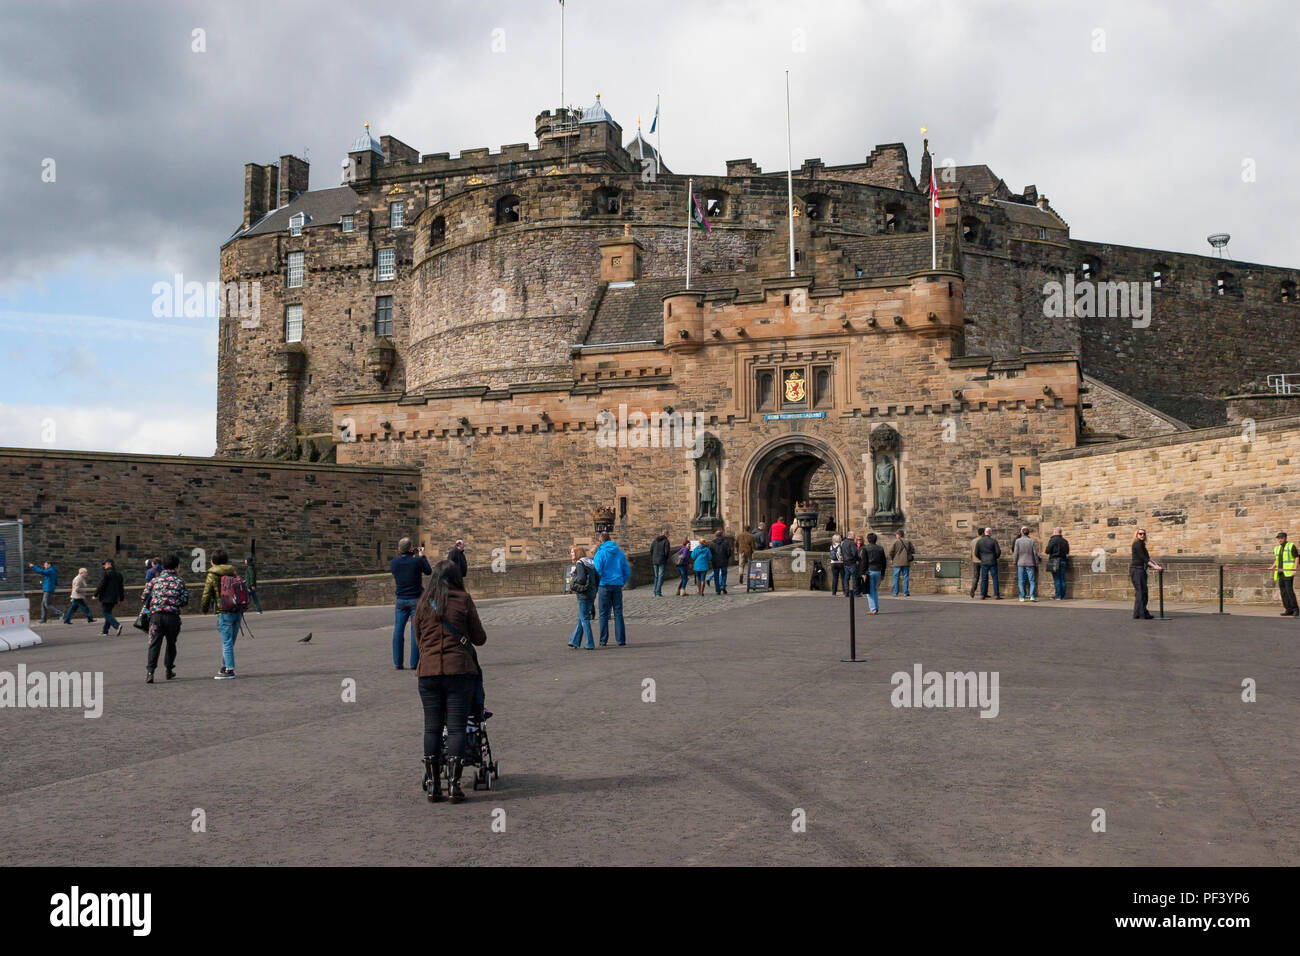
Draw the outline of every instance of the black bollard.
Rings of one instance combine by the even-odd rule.
[[[1224,565],[1219,565],[1218,569],[1219,585],[1218,592],[1219,614],[1224,614]]]
[[[1171,620],[1171,618],[1167,618],[1164,613],[1163,571],[1162,568],[1158,573],[1159,608],[1160,608],[1158,619],[1163,620]]]
[[[842,662],[851,663],[864,663],[866,659],[858,659],[856,656],[856,628],[855,603],[856,581],[850,591],[848,596],[850,613],[849,617],[850,629],[850,657],[846,659],[841,659]]]

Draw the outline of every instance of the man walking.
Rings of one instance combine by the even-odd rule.
[[[847,530],[840,546],[840,555],[843,563],[844,591],[846,597],[852,598],[860,593],[858,570],[860,554],[852,532]]]
[[[145,587],[142,597],[142,607],[150,612],[149,625],[149,642],[147,654],[146,683],[153,683],[160,649],[165,640],[166,650],[163,659],[166,679],[171,680],[175,678],[176,644],[181,624],[180,609],[188,604],[189,596],[187,588],[177,571],[180,557],[171,553],[162,564],[162,568]]]
[[[463,539],[457,539],[454,545],[448,553],[447,560],[451,561],[458,569],[463,580],[468,573],[467,559],[465,553],[465,545]],[[423,554],[423,548],[420,553]]]
[[[409,537],[402,537],[398,543],[398,554],[390,563],[390,570],[395,582],[395,622],[392,640],[393,663],[396,670],[403,670],[403,650],[407,623],[412,619],[423,589],[423,576],[432,574],[432,570],[425,556],[423,546],[416,552]],[[420,658],[412,624],[410,656],[410,668],[415,669]]]
[[[1046,547],[1045,552],[1047,556],[1047,568],[1052,573],[1054,585],[1054,600],[1064,600],[1066,595],[1066,584],[1065,577],[1068,564],[1069,546],[1068,540],[1063,536],[1062,527],[1056,527]]]
[[[910,566],[914,559],[914,545],[905,536],[902,529],[896,531],[896,536],[889,553],[889,560],[893,567],[892,595],[898,596],[900,592],[900,576],[902,584],[902,596],[910,596]]]
[[[991,575],[995,599],[1000,601],[1000,592],[997,562],[1001,555],[1000,545],[993,536],[993,527],[986,527],[983,534],[977,541],[974,548],[974,557],[979,565],[979,577],[981,600],[987,599],[989,579]]]
[[[1135,592],[1133,619],[1154,619],[1147,609],[1148,591],[1147,568],[1162,571],[1163,567],[1155,563],[1150,557],[1147,545],[1147,532],[1140,528],[1136,533],[1131,551],[1130,576]]]
[[[654,577],[653,584],[653,596],[662,597],[662,585],[670,551],[673,551],[667,528],[664,529],[652,542],[650,551]]]
[[[245,566],[245,570],[244,579],[246,588],[248,592],[249,599],[256,607],[259,614],[263,612],[257,592],[257,575],[254,556],[248,555],[244,558]]]
[[[599,645],[605,647],[609,636],[609,617],[613,614],[615,626],[615,640],[618,646],[626,646],[626,634],[622,606],[622,589],[629,579],[631,569],[626,557],[608,532],[602,532],[600,544],[593,558],[593,563],[600,580],[598,589]]]
[[[1033,603],[1037,603],[1036,590],[1036,569],[1040,559],[1037,541],[1029,535],[1029,527],[1022,527],[1019,535],[1013,543],[1013,556],[1017,571],[1017,580],[1020,604],[1028,600]]]
[[[42,575],[42,598],[40,623],[46,623],[48,613],[52,612],[57,618],[63,614],[52,603],[58,582],[58,574],[57,567],[52,565],[47,559],[40,568],[34,563],[29,565],[30,569],[35,573]]]
[[[1287,540],[1287,532],[1277,532],[1274,553],[1274,561],[1272,566],[1284,609],[1282,616],[1300,616],[1300,607],[1297,603],[1294,588],[1294,577],[1297,566],[1297,546]]]
[[[218,619],[217,624],[222,643],[222,666],[214,679],[225,680],[236,678],[234,654],[233,650],[247,602],[247,597],[242,578],[235,567],[229,563],[229,554],[223,549],[217,549],[212,555],[212,563],[207,573],[201,599],[201,612],[205,614],[215,611]]]
[[[63,618],[63,623],[68,624],[79,609],[84,612],[89,623],[93,624],[94,620],[86,600],[90,595],[90,587],[88,579],[88,568],[79,568],[71,587],[71,603]]]
[[[715,594],[720,595],[727,594],[727,580],[728,568],[732,560],[733,550],[731,539],[725,535],[725,529],[720,529],[708,546],[711,553],[714,571]]]
[[[103,573],[94,595],[101,605],[103,621],[102,635],[107,637],[110,627],[115,628],[117,636],[121,634],[121,625],[114,617],[112,613],[114,606],[125,598],[123,575],[117,571],[113,560],[107,559],[102,563]]]
[[[756,547],[756,539],[752,533],[742,529],[736,540],[736,550],[739,557],[740,576],[743,584],[747,579],[748,568]]]

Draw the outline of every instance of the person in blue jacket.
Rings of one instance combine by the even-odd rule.
[[[700,540],[692,551],[691,555],[699,597],[703,596],[705,587],[709,578],[709,574],[713,561],[712,551],[704,541]]]
[[[602,532],[601,542],[592,560],[599,576],[598,599],[599,627],[599,643],[602,648],[607,645],[609,634],[609,619],[612,611],[615,624],[615,639],[618,646],[626,646],[626,636],[622,605],[622,588],[629,581],[631,569],[626,557],[608,532]]]
[[[43,579],[42,586],[42,598],[40,623],[45,623],[47,619],[47,614],[52,612],[57,619],[63,613],[53,606],[52,599],[56,591],[58,582],[58,570],[47,560],[43,562],[43,567],[38,567],[34,564],[29,565],[30,569],[35,573],[42,575]]]

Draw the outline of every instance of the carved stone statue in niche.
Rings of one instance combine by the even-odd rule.
[[[874,495],[875,504],[870,516],[872,525],[901,525],[903,517],[899,504],[899,486],[900,472],[898,468],[900,437],[897,431],[888,425],[881,425],[871,433],[870,442],[873,463]]]
[[[721,442],[714,435],[705,435],[702,453],[696,460],[696,483],[697,509],[692,525],[706,525],[710,527],[720,523],[720,466],[722,454]]]

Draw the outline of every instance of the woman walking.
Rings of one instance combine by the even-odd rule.
[[[677,593],[681,597],[686,594],[691,568],[690,556],[691,550],[689,539],[684,539],[676,554],[675,563],[680,576],[680,581]]]
[[[839,534],[833,535],[829,554],[832,574],[832,596],[836,596],[839,585],[844,575],[844,565],[841,555],[841,538]],[[847,594],[848,588],[848,583],[846,578],[843,585]]]
[[[702,540],[698,540],[691,554],[699,596],[703,596],[705,585],[708,580],[710,567],[712,562],[712,552]]]
[[[465,590],[459,567],[449,560],[442,560],[434,568],[431,580],[420,597],[414,620],[414,630],[420,653],[416,670],[424,717],[424,776],[422,787],[431,803],[442,800],[441,773],[444,759],[451,761],[450,802],[459,803],[465,799],[460,783],[466,722],[476,692],[479,667],[471,645],[482,646],[487,638],[472,599]],[[442,730],[445,723],[447,730],[447,754],[442,750]]]
[[[597,591],[595,583],[597,579],[593,561],[587,557],[585,548],[577,545],[570,550],[572,564],[566,573],[566,591],[574,594],[577,600],[578,621],[568,645],[572,649],[578,649],[585,634],[586,649],[594,649],[595,645],[591,621],[593,613],[593,606]]]
[[[1148,595],[1147,567],[1161,572],[1164,568],[1151,560],[1147,546],[1146,533],[1145,529],[1138,529],[1132,545],[1132,556],[1130,566],[1130,577],[1135,589],[1135,597],[1133,619],[1154,619],[1147,609]]]

